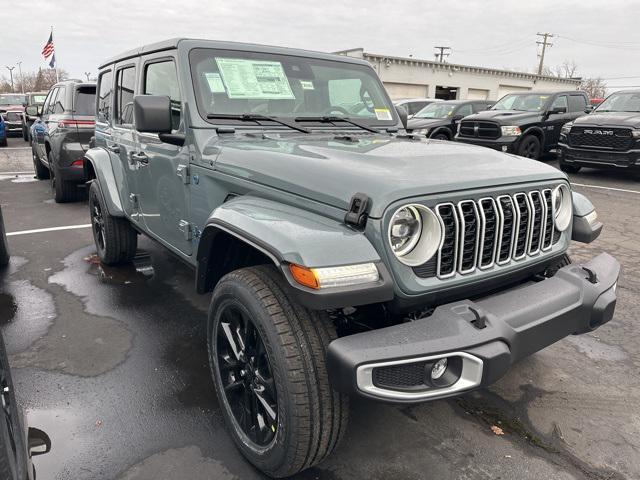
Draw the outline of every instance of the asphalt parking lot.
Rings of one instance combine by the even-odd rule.
[[[9,271],[0,275],[0,323],[10,355],[19,397],[29,423],[48,432],[54,445],[51,454],[34,459],[39,479],[251,479],[263,477],[244,461],[225,432],[209,374],[204,334],[208,298],[194,293],[192,272],[150,241],[141,238],[139,259],[130,267],[110,269],[96,263],[86,203],[54,204],[48,182],[33,179],[30,151],[21,139],[11,138],[8,148],[0,149],[0,197],[13,257]],[[586,194],[596,206],[606,230],[592,246],[574,245],[570,253],[576,262],[607,250],[623,264],[615,319],[592,334],[568,338],[518,363],[492,388],[462,397],[409,407],[383,405],[355,398],[351,406],[352,420],[345,441],[327,462],[297,477],[308,479],[631,479],[640,478],[640,332],[636,322],[640,289],[640,227],[635,218],[640,199],[640,180],[623,173],[607,173],[587,170],[571,177],[575,190]],[[62,226],[78,227],[64,230],[32,231]]]

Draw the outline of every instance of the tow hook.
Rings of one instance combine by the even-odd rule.
[[[587,271],[588,277],[585,279],[588,281],[592,284],[594,284],[598,283],[598,279],[596,273],[590,269],[586,267],[583,266],[582,268],[586,273]]]

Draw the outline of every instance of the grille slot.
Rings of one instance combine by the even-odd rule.
[[[478,200],[464,200],[457,203],[442,203],[433,208],[443,227],[443,243],[436,256],[423,265],[414,268],[414,273],[418,276],[424,278],[437,276],[442,279],[459,274],[468,274],[478,269],[487,269],[496,265],[500,266],[551,250],[552,246],[560,240],[562,234],[554,228],[554,221],[551,188],[494,197],[485,197]]]
[[[569,145],[575,147],[598,148],[603,149],[621,151],[626,151],[632,148],[634,141],[631,129],[625,128],[608,128],[586,127],[572,127],[569,136]]]
[[[373,369],[372,378],[374,385],[383,388],[399,389],[401,390],[425,385],[425,370],[427,362],[418,362],[375,368]]]
[[[467,120],[461,122],[459,135],[463,137],[496,139],[501,136],[501,127],[497,124],[492,122]]]

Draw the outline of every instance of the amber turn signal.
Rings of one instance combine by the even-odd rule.
[[[296,282],[304,286],[314,289],[319,289],[320,285],[314,273],[311,269],[295,264],[290,264],[289,267],[291,273]]]

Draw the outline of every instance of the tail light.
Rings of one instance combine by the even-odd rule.
[[[61,120],[57,123],[59,128],[80,127],[80,128],[85,127],[95,127],[95,120]]]
[[[73,167],[82,167],[84,166],[84,162],[83,159],[80,159],[73,161],[71,165]]]

